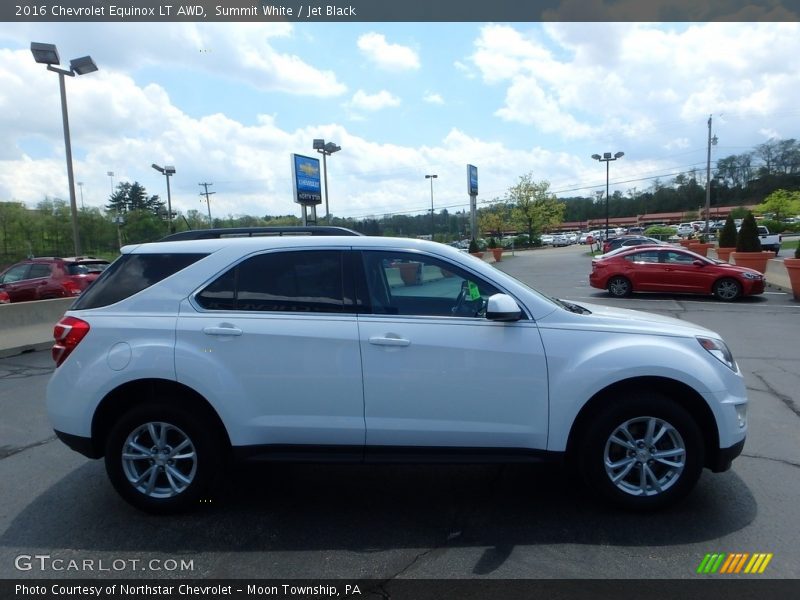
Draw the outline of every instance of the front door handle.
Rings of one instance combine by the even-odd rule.
[[[206,335],[227,336],[241,336],[243,332],[238,328],[227,326],[222,326],[220,327],[205,327],[203,331]]]
[[[374,336],[369,338],[369,343],[374,345],[385,346],[398,346],[402,347],[410,345],[410,340],[390,335],[384,336]]]

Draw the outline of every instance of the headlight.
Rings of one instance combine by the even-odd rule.
[[[712,338],[700,337],[698,335],[697,339],[701,346],[721,362],[735,372],[737,371],[737,367],[730,351],[726,345],[722,340]]]
[[[745,272],[741,274],[745,279],[754,280],[760,280],[762,279],[762,275],[753,273]]]

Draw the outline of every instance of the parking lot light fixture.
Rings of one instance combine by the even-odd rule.
[[[64,133],[72,224],[74,253],[76,257],[81,255],[77,204],[76,199],[69,125],[65,84],[65,76],[83,75],[99,70],[91,57],[87,56],[71,60],[69,70],[59,68],[60,60],[58,50],[54,44],[32,42],[30,47],[34,60],[38,63],[47,65],[47,69],[58,74],[61,100],[63,128]]]
[[[426,179],[430,179],[431,207],[431,241],[434,241],[435,226],[434,217],[434,203],[433,184],[433,180],[439,176],[436,174],[426,174],[425,177]]]
[[[601,156],[598,154],[591,155],[591,158],[606,163],[606,186],[605,229],[605,239],[608,240],[609,226],[609,163],[624,156],[624,152],[616,152],[612,157],[612,153],[606,152]]]
[[[325,196],[326,216],[326,222],[330,225],[331,219],[329,210],[328,193],[327,176],[326,157],[341,150],[341,147],[331,141],[326,143],[324,139],[313,139],[313,149],[322,154],[323,158],[323,172]]]
[[[174,166],[166,166],[162,167],[156,164],[151,164],[152,167],[166,176],[168,203],[167,209],[168,223],[168,230],[170,234],[175,233],[172,218],[170,183],[170,177],[176,173],[176,170]]]

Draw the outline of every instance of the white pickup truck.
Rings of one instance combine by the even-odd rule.
[[[762,250],[773,251],[776,256],[779,254],[782,238],[780,234],[771,234],[766,226],[759,225],[757,226],[758,234]],[[737,234],[741,227],[737,225]]]
[[[779,254],[782,238],[780,234],[771,234],[766,226],[759,226],[757,227],[762,250],[770,250],[774,252],[776,256]]]

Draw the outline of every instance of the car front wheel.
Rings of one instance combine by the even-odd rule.
[[[584,478],[590,487],[611,503],[624,508],[636,510],[656,510],[675,503],[691,491],[702,472],[704,448],[699,428],[691,416],[681,407],[667,398],[655,393],[647,393],[625,398],[597,415],[588,431],[579,457]]]
[[[220,446],[208,425],[200,418],[181,408],[158,405],[147,405],[132,409],[121,418],[112,429],[107,441],[105,457],[106,470],[113,485],[123,498],[138,509],[153,513],[173,513],[195,507],[207,492],[219,472],[221,463]]]
[[[725,278],[718,281],[714,284],[713,293],[716,298],[723,301],[732,301],[738,298],[741,294],[741,287],[739,283],[733,279]]]

